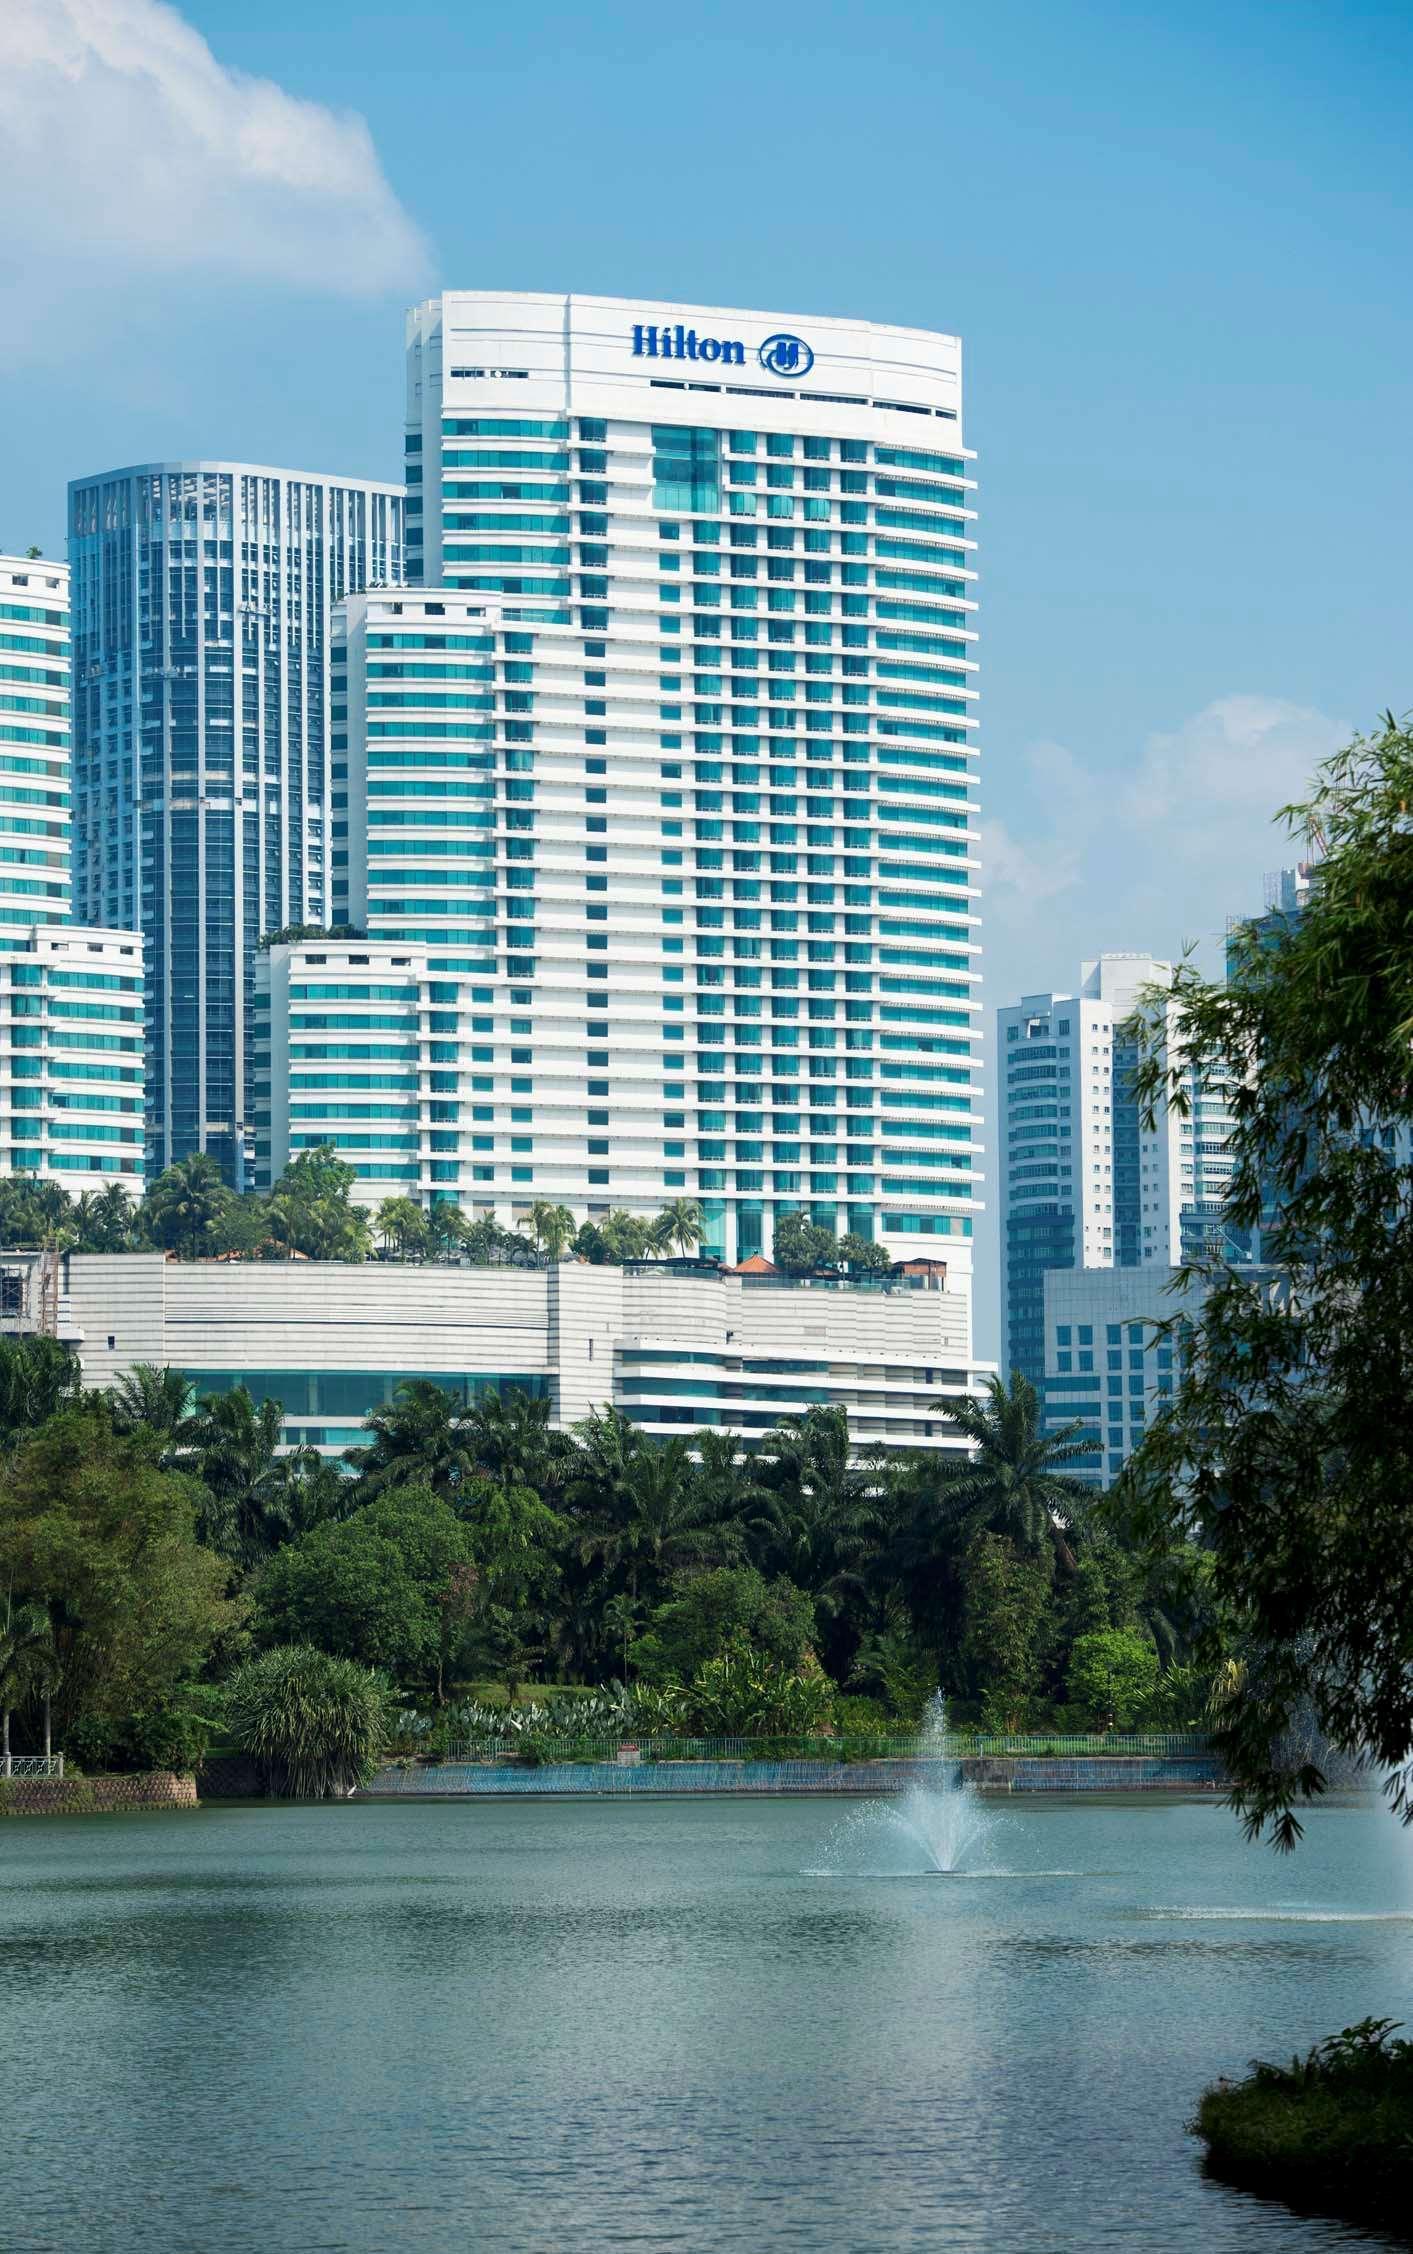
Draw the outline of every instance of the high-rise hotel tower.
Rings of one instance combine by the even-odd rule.
[[[74,890],[79,913],[145,934],[149,1173],[196,1149],[210,1152],[232,1182],[241,1180],[250,1128],[246,1073],[248,1014],[260,937],[297,923],[323,924],[329,912],[330,613],[344,594],[403,577],[401,487],[225,461],[151,463],[78,480],[70,487],[70,554],[74,577]]]
[[[973,494],[955,337],[854,321],[574,296],[464,292],[416,307],[408,323],[408,577],[422,585],[349,602],[341,639],[348,729],[335,732],[332,905],[388,956],[271,966],[295,997],[271,1073],[291,1111],[270,1160],[330,1136],[381,1196],[399,1187],[514,1220],[535,1199],[568,1203],[579,1219],[698,1197],[711,1247],[730,1260],[769,1251],[783,1210],[943,1260],[967,1290],[977,1169]],[[416,1053],[388,1055],[392,990],[412,995]],[[358,974],[368,982],[369,1040],[350,1042]]]

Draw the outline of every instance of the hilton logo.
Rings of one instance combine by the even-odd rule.
[[[635,323],[632,332],[632,356],[694,361],[744,367],[746,347],[742,341],[702,335],[682,324],[662,325]],[[807,375],[815,363],[813,351],[803,339],[788,333],[775,333],[761,344],[757,356],[761,367],[770,375],[786,379]]]
[[[679,323],[674,326],[633,325],[633,356],[662,357],[743,366],[745,351],[743,342],[703,336]]]

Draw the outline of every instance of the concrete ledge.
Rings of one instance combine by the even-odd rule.
[[[195,1777],[161,1771],[141,1774],[54,1778],[0,1778],[0,1816],[112,1813],[197,1806]]]
[[[503,1764],[434,1764],[384,1767],[357,1799],[435,1798],[646,1797],[705,1795],[815,1795],[876,1796],[896,1793],[929,1776],[940,1764],[899,1760],[847,1762],[733,1761],[547,1764],[537,1768]],[[1225,1777],[1214,1757],[1165,1759],[1129,1756],[1068,1759],[994,1758],[949,1763],[954,1776],[994,1793],[1155,1791],[1216,1792],[1225,1788]]]

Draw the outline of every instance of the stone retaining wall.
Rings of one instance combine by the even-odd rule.
[[[357,1798],[744,1795],[824,1795],[875,1796],[898,1793],[943,1767],[986,1792],[1218,1791],[1226,1782],[1218,1761],[1209,1757],[1166,1759],[1132,1756],[1065,1758],[992,1757],[942,1764],[899,1759],[845,1763],[804,1760],[546,1764],[537,1768],[508,1763],[386,1766]]]
[[[0,1778],[0,1816],[110,1813],[197,1806],[196,1778],[165,1771],[139,1774],[41,1778]]]

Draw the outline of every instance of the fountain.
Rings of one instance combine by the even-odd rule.
[[[841,1825],[830,1843],[830,1869],[842,1875],[953,1875],[986,1835],[990,1821],[976,1790],[962,1779],[958,1765],[946,1754],[946,1705],[940,1689],[928,1703],[918,1737],[917,1760],[928,1765],[896,1800],[857,1811]]]

